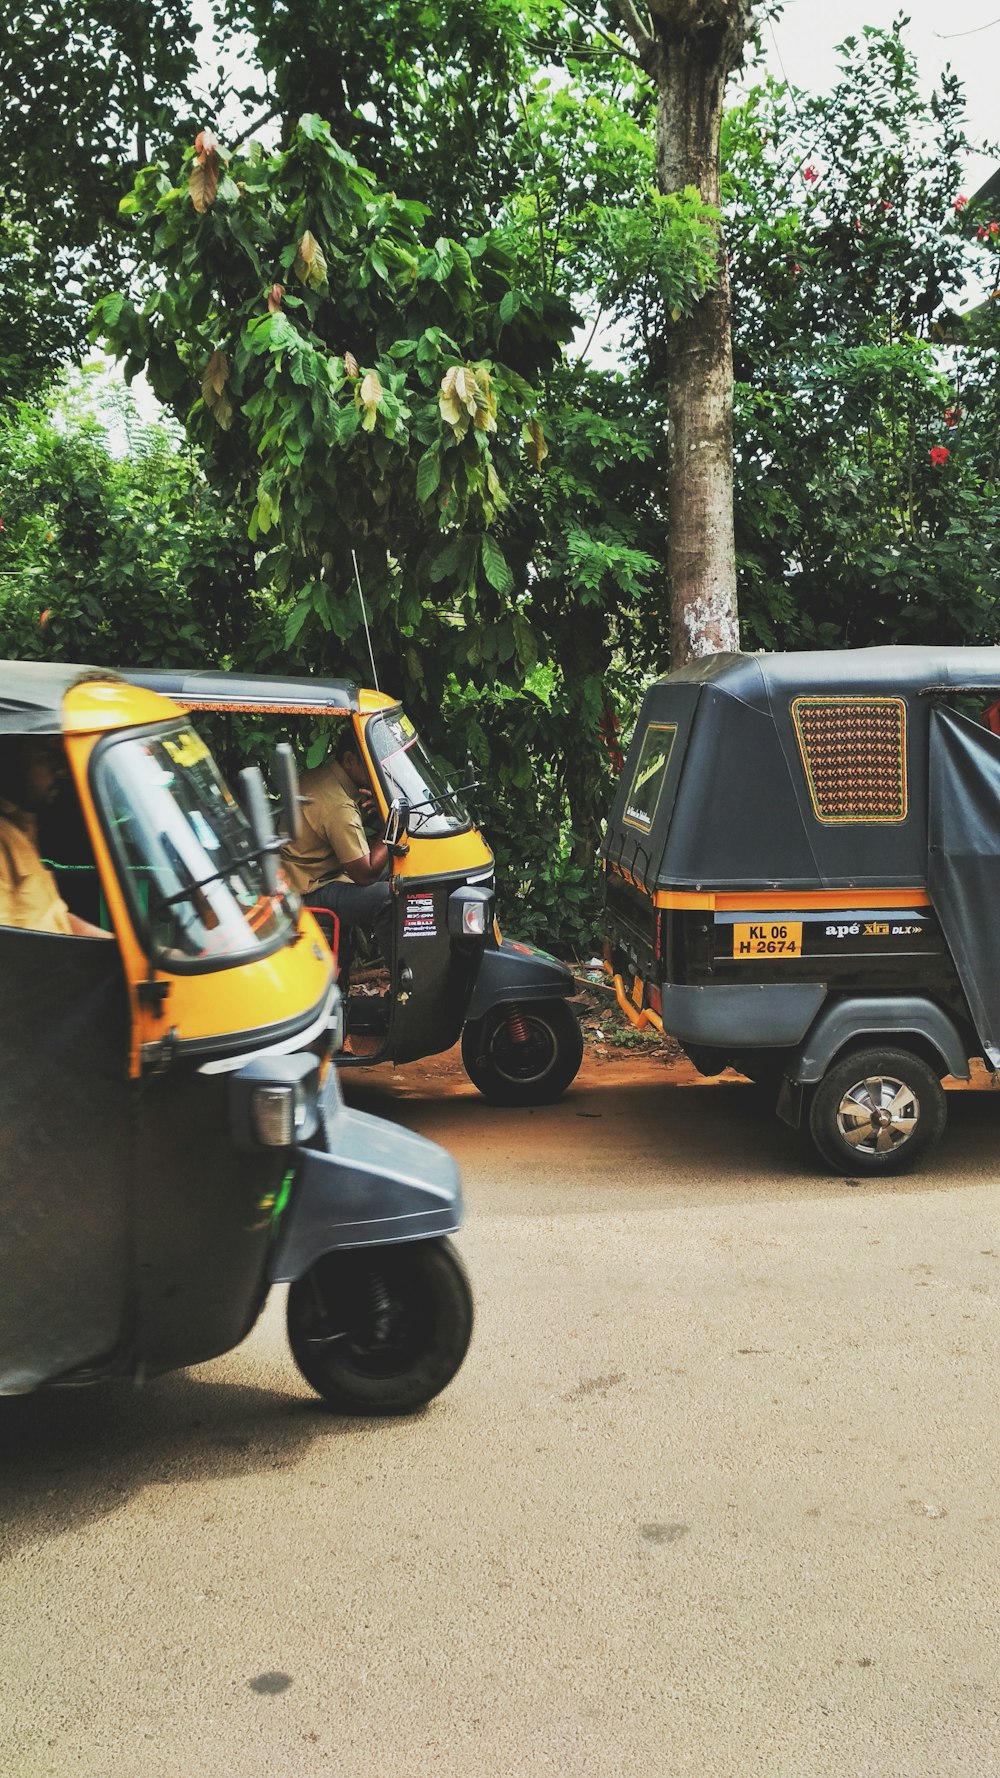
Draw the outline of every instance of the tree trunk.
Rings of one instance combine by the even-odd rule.
[[[739,648],[733,508],[731,300],[725,249],[720,230],[718,281],[689,316],[669,324],[664,349],[668,383],[668,563],[671,665],[675,668],[700,655]],[[648,26],[631,0],[617,0],[620,17],[636,43],[641,64],[657,84],[657,176],[664,194],[695,186],[706,203],[717,208],[720,197],[720,135],[726,79],[742,60],[754,0],[648,0]]]

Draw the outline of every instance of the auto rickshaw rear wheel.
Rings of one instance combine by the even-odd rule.
[[[495,1005],[483,1019],[467,1022],[462,1035],[462,1059],[469,1077],[486,1099],[495,1104],[510,1106],[534,1106],[555,1102],[575,1078],[583,1059],[583,1034],[576,1012],[565,1000]]]
[[[325,1255],[290,1286],[287,1313],[288,1340],[299,1371],[331,1411],[354,1415],[389,1415],[410,1413],[425,1405],[452,1380],[467,1353],[473,1325],[472,1294],[462,1262],[448,1239],[429,1239],[383,1247],[347,1249]]]
[[[947,1117],[946,1095],[937,1074],[920,1056],[902,1048],[871,1048],[853,1051],[835,1062],[815,1090],[809,1112],[809,1131],[816,1150],[833,1171],[846,1176],[878,1176],[899,1174],[912,1169],[942,1136]]]

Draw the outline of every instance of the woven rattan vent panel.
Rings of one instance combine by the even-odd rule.
[[[907,813],[905,706],[901,699],[873,697],[817,697],[796,699],[792,705],[792,716],[816,819],[825,823],[891,823],[904,821]]]

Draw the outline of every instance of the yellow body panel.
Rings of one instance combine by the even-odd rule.
[[[301,940],[271,953],[200,973],[174,975],[159,967],[153,972],[135,930],[89,787],[89,763],[96,743],[109,731],[184,719],[187,712],[162,696],[136,688],[100,682],[73,688],[64,703],[67,756],[84,815],[128,983],[132,1016],[130,1074],[140,1075],[143,1045],[157,1043],[172,1031],[180,1041],[212,1037],[231,1037],[236,1048],[242,1035],[301,1018],[324,999],[332,980],[332,958],[311,915],[301,915]],[[161,1007],[144,1006],[139,997],[139,985],[152,979],[170,985]]]
[[[110,730],[180,719],[187,713],[184,708],[158,693],[125,683],[110,680],[84,681],[71,688],[63,701],[63,726],[66,735],[88,735],[95,737]]]
[[[362,718],[380,711],[397,707],[400,701],[374,690],[358,687],[358,710]]]
[[[408,853],[404,857],[393,860],[393,875],[405,878],[427,878],[488,869],[494,864],[492,852],[476,828],[463,833],[425,838],[410,836]]]

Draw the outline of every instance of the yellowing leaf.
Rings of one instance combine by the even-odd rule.
[[[355,390],[355,403],[362,412],[362,430],[370,432],[374,430],[378,408],[384,397],[384,390],[376,371],[369,371]]]
[[[475,370],[470,366],[453,366],[444,374],[439,395],[439,410],[443,419],[460,439],[465,437],[471,420],[475,419],[480,399],[480,393]]]
[[[200,164],[204,164],[210,157],[218,155],[219,147],[218,139],[210,128],[205,127],[197,136],[195,140],[195,148],[196,156]]]
[[[479,367],[476,372],[476,410],[474,424],[478,431],[497,432],[497,409],[496,398],[492,389],[492,381],[488,370],[484,367]]]
[[[360,376],[360,367],[355,356],[352,352],[348,351],[344,355],[344,366],[346,375],[352,380],[357,380]]]
[[[316,239],[311,232],[306,230],[299,241],[293,268],[300,281],[312,289],[320,288],[327,280],[327,267],[324,255]]]
[[[272,286],[268,296],[267,303],[268,311],[272,314],[276,314],[281,307],[284,291],[284,286],[276,281]]]
[[[192,167],[189,178],[189,191],[192,203],[197,213],[202,214],[209,208],[214,201],[217,193],[219,177],[219,164],[217,158],[212,157],[203,163],[196,161]]]
[[[211,356],[202,375],[201,388],[204,403],[222,429],[227,431],[232,423],[233,407],[225,390],[230,368],[228,358],[222,350],[216,350]]]
[[[537,419],[533,418],[522,426],[522,444],[525,456],[533,468],[539,468],[549,453],[542,426]]]

